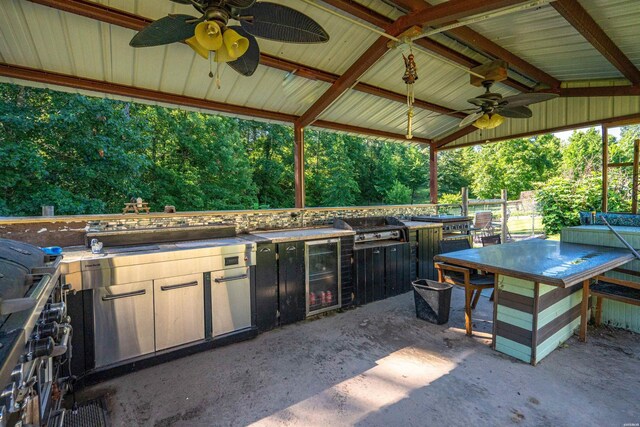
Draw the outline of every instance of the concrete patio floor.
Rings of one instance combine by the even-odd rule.
[[[478,333],[474,338],[465,337],[463,325],[463,291],[455,288],[449,325],[436,326],[415,318],[412,292],[320,319],[287,326],[261,335],[253,340],[198,354],[117,378],[85,390],[79,397],[106,395],[113,426],[210,426],[214,425],[317,426],[357,425],[362,426],[465,426],[471,425],[606,426],[638,425],[640,421],[640,336],[626,331],[590,328],[588,344],[579,343],[575,337],[534,367],[493,351],[488,347],[492,304],[483,297],[475,314]]]

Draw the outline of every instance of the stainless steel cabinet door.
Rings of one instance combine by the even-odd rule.
[[[203,277],[202,273],[158,280],[154,280],[154,305],[156,340],[156,350],[160,350],[199,340],[204,338],[204,298]]]
[[[153,282],[149,281],[98,288],[94,290],[94,318],[96,367],[100,367],[149,353],[154,352]]]
[[[211,280],[213,335],[217,336],[234,331],[246,328],[251,326],[251,304],[249,268],[235,268],[230,270],[216,271],[211,273]]]

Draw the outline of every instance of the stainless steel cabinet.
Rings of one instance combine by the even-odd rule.
[[[217,336],[242,329],[247,328],[251,326],[251,288],[248,267],[243,267],[211,272],[212,324],[213,335]]]
[[[154,308],[156,339],[156,350],[161,350],[199,340],[204,338],[205,334],[204,327],[204,291],[202,274],[193,274],[184,276],[154,280]]]
[[[153,352],[155,348],[153,302],[153,281],[144,281],[95,289],[93,294],[94,304],[95,358],[96,367],[101,367],[127,359]]]

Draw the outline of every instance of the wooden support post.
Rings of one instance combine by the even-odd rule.
[[[602,187],[602,213],[607,212],[608,208],[608,143],[608,129],[606,126],[602,125]]]
[[[461,216],[465,216],[464,217],[468,216],[468,209],[469,205],[468,194],[468,188],[464,186],[461,190],[461,196],[462,200],[461,209]]]
[[[581,307],[581,312],[579,332],[579,341],[586,342],[588,315],[589,306],[590,286],[590,280],[584,280],[583,283],[583,287]]]
[[[431,204],[437,204],[438,200],[438,194],[437,171],[437,155],[436,148],[434,144],[430,145],[430,200]]]
[[[632,213],[637,215],[638,211],[638,173],[640,153],[640,139],[636,139],[634,142],[633,172],[632,185]]]
[[[508,190],[504,189],[501,191],[502,207],[501,232],[501,242],[506,244],[507,238],[507,214],[508,216],[507,209],[507,191]]]
[[[304,169],[305,171],[304,162],[304,128],[296,124],[294,126],[294,160],[295,182],[295,207],[301,209],[305,208],[305,190]]]

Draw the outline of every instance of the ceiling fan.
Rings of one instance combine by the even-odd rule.
[[[476,107],[461,111],[470,113],[459,123],[459,127],[464,127],[472,124],[481,129],[492,129],[502,124],[505,117],[510,118],[528,118],[532,117],[532,112],[528,105],[553,99],[560,95],[552,93],[524,93],[503,98],[501,94],[497,93],[491,92],[491,88],[494,82],[493,80],[486,80],[481,83],[485,88],[485,93],[474,98],[468,99],[469,103],[473,104]]]
[[[251,76],[255,71],[260,61],[260,50],[255,37],[290,43],[322,43],[329,40],[329,35],[318,23],[306,15],[294,9],[275,3],[252,0],[170,0],[176,3],[191,5],[203,15],[199,18],[183,14],[168,15],[150,24],[138,32],[130,41],[131,47],[146,47],[163,45],[183,41],[202,57],[218,63],[227,63],[233,69],[244,76]],[[238,21],[240,25],[229,25],[230,20]]]

